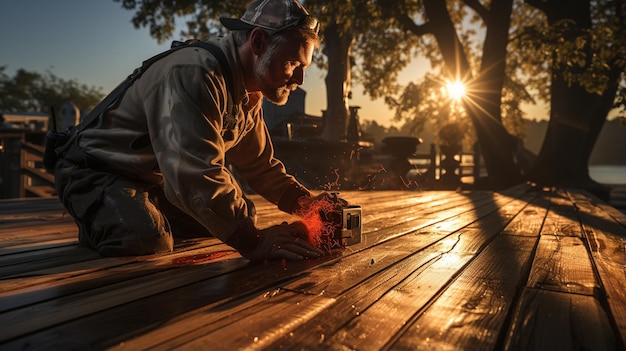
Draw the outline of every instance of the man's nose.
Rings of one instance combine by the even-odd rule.
[[[296,83],[298,85],[302,85],[304,80],[304,68],[300,67],[298,67],[294,70],[292,78],[292,82]]]

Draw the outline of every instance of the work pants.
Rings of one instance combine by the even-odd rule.
[[[170,203],[165,197],[161,186],[144,182],[106,171],[89,167],[83,163],[62,158],[56,163],[55,174],[57,191],[60,199],[77,224],[79,231],[79,240],[82,245],[95,249],[104,256],[124,256],[143,255],[169,252],[173,250],[174,237],[184,238],[210,236],[208,230],[194,219]]]

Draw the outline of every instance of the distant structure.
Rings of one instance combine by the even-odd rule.
[[[279,106],[263,98],[263,108],[265,121],[269,130],[273,130],[286,122],[292,115],[303,115],[305,110],[305,105],[306,91],[298,87],[296,90],[291,93],[287,102],[285,105]]]
[[[0,129],[16,129],[34,132],[48,131],[48,120],[49,118],[47,114],[34,112],[30,113],[22,112],[0,112]]]
[[[305,112],[306,91],[299,87],[291,93],[287,102],[285,105],[279,106],[264,99],[263,101],[264,119],[269,131],[273,138],[279,138],[284,137],[289,139],[296,138],[300,139],[317,137],[321,130],[323,117],[319,116],[307,115]]]
[[[0,112],[0,199],[17,198],[31,196],[37,192],[41,184],[38,180],[44,172],[37,164],[38,155],[29,150],[37,149],[44,145],[45,133],[47,133],[49,116],[43,113],[29,112]]]
[[[76,105],[72,101],[68,101],[61,106],[60,114],[61,116],[61,125],[59,130],[63,130],[71,126],[78,125],[80,118],[80,111]]]

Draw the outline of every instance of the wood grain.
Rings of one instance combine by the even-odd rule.
[[[532,350],[619,350],[618,342],[615,338],[610,321],[599,301],[591,296],[566,293],[529,288],[525,288],[519,304],[514,311],[512,325],[507,334],[504,349],[525,351]]]
[[[601,286],[595,275],[593,263],[583,242],[579,237],[565,237],[542,235],[537,248],[527,286],[532,288],[588,295],[592,296],[600,294]]]
[[[299,262],[274,261],[252,264],[214,237],[177,240],[173,253],[148,256],[105,258],[76,245],[77,228],[56,199],[0,200],[0,331],[0,349],[79,349],[344,350],[418,349],[465,350],[625,349],[626,329],[626,228],[623,214],[589,194],[575,189],[539,188],[522,184],[502,191],[344,191],[339,196],[363,208],[363,241],[318,259]],[[299,219],[284,213],[258,195],[249,196],[256,204],[259,228]]]
[[[611,317],[614,321],[614,326],[622,337],[619,343],[623,348],[626,343],[626,229],[621,224],[614,221],[612,217],[600,207],[595,205],[595,201],[578,194],[569,193],[575,203],[582,223],[584,239],[589,248],[598,276],[599,275],[606,301],[611,313]]]
[[[422,312],[416,315],[415,321],[406,324],[406,329],[390,347],[404,349],[432,348],[437,349],[453,349],[457,345],[463,345],[464,348],[478,350],[490,348],[497,344],[501,328],[505,325],[508,311],[518,293],[519,284],[527,279],[531,254],[536,243],[536,238],[500,235],[481,254],[477,256],[441,294],[437,299]]]

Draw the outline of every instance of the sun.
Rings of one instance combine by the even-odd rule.
[[[450,97],[454,100],[456,101],[460,101],[465,95],[465,87],[463,83],[459,81],[454,81],[456,82],[449,82],[447,85],[448,92]]]

